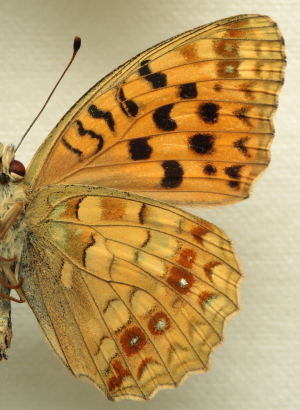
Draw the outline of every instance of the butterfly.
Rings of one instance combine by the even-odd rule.
[[[62,363],[78,378],[90,381],[114,402],[124,398],[148,400],[160,389],[177,387],[189,374],[208,370],[211,352],[222,342],[224,324],[239,308],[239,287],[243,275],[230,239],[220,228],[175,206],[210,206],[230,204],[247,198],[252,186],[268,165],[270,159],[269,148],[274,132],[272,118],[277,106],[277,97],[283,83],[285,59],[283,38],[277,26],[269,17],[258,15],[239,15],[194,29],[156,45],[122,65],[90,89],[64,116],[36,153],[27,170],[15,157],[15,147],[0,144],[1,169],[0,206],[0,358],[6,358],[11,337],[10,290],[14,288],[32,309],[47,340]]]

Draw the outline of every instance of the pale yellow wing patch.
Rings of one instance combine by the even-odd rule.
[[[285,58],[282,36],[275,23],[269,17],[256,15],[244,15],[230,18],[192,30],[157,45],[134,58],[106,77],[87,93],[62,120],[46,140],[31,163],[26,178],[31,190],[35,191],[48,184],[90,184],[132,191],[159,199],[181,204],[196,205],[211,205],[235,202],[247,197],[253,184],[269,164],[269,148],[274,132],[272,120],[277,104],[277,96],[283,81]]]
[[[109,189],[83,186],[62,186],[56,185],[40,191],[33,199],[27,210],[28,236],[21,262],[21,271],[24,278],[23,291],[51,345],[60,359],[77,377],[91,380],[111,401],[123,398],[148,399],[160,388],[175,387],[191,372],[202,372],[208,369],[210,352],[222,341],[224,323],[239,308],[238,291],[241,278],[241,271],[233,252],[231,243],[226,234],[213,225],[188,213],[158,202],[135,195]]]

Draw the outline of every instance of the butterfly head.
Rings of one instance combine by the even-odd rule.
[[[15,151],[12,145],[5,146],[4,144],[0,143],[0,184],[5,185],[9,184],[11,182],[20,182],[24,178],[25,174],[25,169],[24,165],[20,162],[14,159]]]

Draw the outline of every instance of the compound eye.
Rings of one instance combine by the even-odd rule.
[[[12,162],[10,164],[9,172],[12,173],[16,174],[22,177],[24,177],[26,172],[24,165],[19,161],[15,160],[12,160]]]

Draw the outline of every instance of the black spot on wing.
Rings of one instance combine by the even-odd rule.
[[[139,213],[139,221],[142,226],[145,222],[145,217],[146,207],[147,207],[145,203],[142,203]]]
[[[102,149],[104,142],[103,138],[101,134],[98,134],[91,130],[85,129],[83,126],[82,122],[79,120],[76,121],[76,122],[78,126],[78,132],[80,136],[90,135],[91,137],[98,140],[98,145],[97,150],[98,152]]]
[[[163,73],[152,73],[148,63],[151,61],[149,60],[145,60],[141,62],[141,66],[139,70],[139,75],[144,77],[147,81],[149,81],[154,89],[164,88],[167,84],[167,76]]]
[[[162,166],[164,170],[164,177],[161,182],[161,186],[168,189],[171,188],[175,188],[181,185],[181,184],[183,180],[184,171],[181,165],[178,161],[173,160],[163,161]]]
[[[113,298],[109,300],[108,300],[103,310],[104,315],[105,314],[112,303],[116,301],[120,301],[119,300],[118,298]]]
[[[149,65],[147,64],[152,61],[148,59],[149,60],[143,60],[140,64],[141,66],[139,70],[139,74],[140,76],[144,76],[152,73],[151,72]]]
[[[160,107],[154,111],[153,115],[153,119],[156,126],[160,129],[164,131],[174,131],[177,127],[175,120],[173,120],[170,116],[171,111],[173,108],[174,104],[170,104]]]
[[[215,174],[217,171],[216,166],[215,168],[212,164],[208,164],[204,167],[203,171],[205,174],[210,176]]]
[[[148,244],[151,239],[151,234],[149,230],[147,230],[147,236],[142,245],[141,244],[141,248],[143,248]]]
[[[126,99],[124,92],[122,88],[120,88],[118,94],[119,94],[119,98],[123,103]]]
[[[234,115],[240,120],[249,126],[252,127],[252,125],[249,118],[247,114],[249,110],[249,109],[244,107],[240,109],[233,112]]]
[[[214,87],[213,87],[215,91],[219,92],[222,91],[222,87],[223,89],[222,85],[217,83],[217,85],[216,83]]]
[[[215,124],[218,121],[219,111],[220,106],[214,103],[204,103],[199,106],[199,115],[203,122],[211,124]]]
[[[249,141],[250,137],[243,137],[233,143],[234,147],[244,154],[246,157],[250,157],[250,155],[248,151],[248,148],[244,145]]]
[[[197,133],[199,134],[195,134],[190,138],[189,143],[189,148],[196,152],[198,154],[205,155],[210,154],[213,152],[213,148],[215,140],[215,139],[214,135],[210,134],[205,134]]]
[[[115,122],[111,113],[112,112],[107,111],[103,111],[95,106],[96,105],[91,105],[88,109],[89,114],[94,118],[99,119],[104,119],[111,131],[115,131]]]
[[[79,156],[81,156],[83,152],[80,150],[72,146],[69,142],[64,139],[66,138],[62,138],[62,142],[66,148],[70,150],[72,152],[78,155]]]
[[[152,153],[153,149],[148,143],[149,138],[145,137],[141,138],[139,138],[129,141],[129,151],[131,155],[131,159],[135,161],[140,160],[145,160],[150,158]]]
[[[226,175],[233,179],[240,179],[241,177],[240,173],[241,169],[244,165],[232,165],[234,166],[226,167],[224,170]]]
[[[138,107],[136,103],[132,100],[129,100],[125,101],[125,104],[129,114],[130,114],[131,117],[136,117],[136,116],[138,113]]]
[[[152,85],[153,88],[156,89],[162,88],[166,86],[167,84],[167,76],[163,73],[152,73],[154,74],[150,74],[145,77]]]
[[[87,197],[81,197],[83,198],[79,198],[79,200],[77,202],[75,210],[76,217],[79,221],[80,220],[79,215],[80,206],[81,202]]]
[[[189,83],[181,85],[180,84],[179,90],[180,90],[179,94],[181,99],[192,99],[197,97],[197,90],[196,83]]]
[[[120,102],[119,105],[122,110],[127,117],[136,117],[136,116],[138,113],[138,105],[132,100],[126,100],[126,98],[124,92],[122,88],[120,88],[118,94]]]
[[[239,190],[240,188],[240,183],[239,181],[235,181],[231,180],[226,183],[230,186],[228,187],[230,187],[236,190]]]
[[[94,235],[91,235],[89,242],[83,250],[82,262],[85,269],[86,267],[86,261],[88,256],[87,253],[89,248],[95,245],[96,242],[94,238]]]

